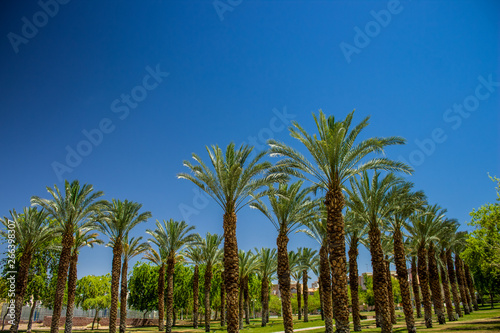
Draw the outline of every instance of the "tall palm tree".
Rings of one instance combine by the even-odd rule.
[[[375,171],[371,178],[366,171],[363,171],[360,179],[351,178],[351,189],[345,190],[348,194],[348,199],[347,204],[354,214],[367,225],[368,230],[369,246],[373,270],[373,279],[374,297],[377,308],[380,314],[382,332],[392,332],[391,308],[389,299],[392,299],[389,294],[388,285],[392,282],[387,277],[387,272],[381,240],[382,235],[381,228],[384,228],[391,213],[392,207],[386,204],[392,190],[397,186],[403,183],[402,178],[396,177],[392,172],[382,177],[379,171]]]
[[[302,320],[302,307],[301,303],[302,295],[301,291],[302,291],[301,283],[302,273],[303,273],[301,260],[302,250],[303,250],[300,246],[295,253],[293,250],[289,252],[289,256],[290,276],[296,281],[296,285],[295,289],[296,289],[297,300],[298,316],[298,320]]]
[[[126,200],[122,201],[117,199],[113,199],[106,206],[100,217],[99,226],[99,230],[108,236],[110,240],[108,244],[113,250],[111,281],[111,300],[109,320],[109,333],[116,333],[116,325],[118,309],[119,285],[121,273],[121,260],[123,252],[123,242],[131,230],[140,223],[146,222],[152,216],[149,211],[140,213],[139,212],[142,207],[142,204]]]
[[[450,283],[455,311],[459,317],[464,316],[460,307],[460,294],[458,288],[456,274],[453,262],[452,256],[452,252],[451,248],[455,237],[455,233],[452,233],[451,236],[452,241],[451,242],[445,253],[446,259],[446,264],[448,272],[448,278]]]
[[[389,218],[390,226],[390,231],[393,235],[393,249],[395,266],[401,292],[403,309],[407,329],[409,333],[416,333],[415,321],[413,315],[413,309],[411,301],[410,290],[408,279],[408,272],[406,264],[406,254],[403,236],[403,230],[405,221],[415,212],[420,210],[425,202],[425,196],[422,191],[412,192],[413,183],[405,182],[400,185],[395,187],[390,196],[387,197],[387,205],[392,206],[392,211]],[[417,317],[420,312],[420,304],[418,290],[418,284],[414,276],[411,277],[414,279],[414,291],[417,309]]]
[[[345,222],[346,238],[349,248],[348,252],[349,260],[349,282],[351,294],[351,304],[353,320],[353,327],[354,331],[361,331],[361,327],[359,305],[358,266],[357,263],[358,251],[358,247],[361,239],[365,237],[366,233],[366,227],[362,220],[356,217],[356,216],[351,210],[347,210],[344,218]]]
[[[98,233],[94,232],[92,228],[83,228],[75,230],[75,241],[73,247],[70,261],[67,290],[67,302],[65,326],[64,333],[71,333],[72,331],[73,320],[75,300],[75,295],[77,279],[77,266],[79,251],[86,246],[92,247],[96,244],[101,245],[105,243],[102,240],[98,239]]]
[[[200,245],[202,259],[205,265],[204,284],[205,294],[204,301],[205,323],[205,332],[210,332],[210,319],[211,315],[210,300],[211,287],[213,274],[212,275],[212,270],[215,264],[222,260],[222,250],[218,248],[222,242],[222,236],[215,234],[210,234],[208,231],[205,238],[201,240]]]
[[[29,208],[24,208],[22,214],[18,214],[15,210],[10,211],[11,219],[4,217],[0,222],[5,226],[5,230],[1,230],[0,233],[8,244],[8,259],[15,259],[16,252],[21,253],[21,257],[18,262],[19,266],[16,279],[14,313],[15,315],[13,324],[9,330],[13,333],[18,331],[18,327],[21,316],[21,312],[27,285],[30,265],[35,251],[44,249],[51,245],[51,241],[60,234],[49,221],[47,211],[39,210],[33,207]],[[15,271],[15,260],[8,260],[6,264],[6,268],[11,271]]]
[[[477,311],[479,310],[476,296],[475,295],[475,291],[473,279],[468,265],[464,262],[464,272],[469,291],[473,306],[474,306],[474,310]]]
[[[167,255],[165,249],[160,244],[161,238],[157,239],[155,237],[162,237],[155,234],[150,231],[145,231],[149,234],[153,236],[153,238],[148,239],[148,241],[158,246],[159,248],[157,252],[151,245],[147,252],[143,258],[150,261],[159,267],[158,286],[158,317],[159,321],[158,328],[159,331],[163,331],[165,327],[164,325],[165,305],[165,271],[167,260]]]
[[[237,212],[246,205],[250,203],[253,199],[248,200],[250,195],[261,187],[269,184],[270,180],[261,176],[271,166],[271,162],[259,162],[267,152],[258,153],[255,158],[249,161],[253,148],[243,144],[237,150],[233,142],[227,146],[225,153],[217,146],[207,147],[212,168],[206,165],[199,156],[193,153],[192,156],[197,165],[184,160],[184,166],[190,169],[192,174],[180,173],[177,178],[190,180],[215,200],[223,210],[224,246],[224,267],[225,287],[227,296],[227,332],[232,333],[239,331],[238,285],[239,281],[238,254],[236,231]]]
[[[290,276],[290,270],[287,245],[289,240],[288,235],[297,229],[301,223],[306,224],[318,217],[316,211],[317,203],[311,200],[308,196],[310,189],[306,188],[302,189],[303,181],[299,181],[291,184],[279,184],[278,188],[267,192],[270,208],[262,202],[259,198],[255,197],[257,201],[251,204],[250,207],[260,210],[271,222],[278,232],[277,243],[277,259],[278,263],[277,272],[283,312],[283,318],[285,333],[293,332],[293,323],[291,303]],[[332,330],[332,326],[328,329]]]
[[[472,305],[470,294],[468,288],[464,269],[463,262],[460,257],[460,254],[464,249],[466,243],[467,233],[465,232],[457,232],[455,235],[455,241],[453,244],[453,248],[455,255],[455,267],[457,275],[457,280],[461,296],[464,312],[465,314],[469,314],[473,312]]]
[[[326,209],[323,204],[320,204],[320,218],[314,219],[305,224],[308,228],[299,230],[296,232],[303,232],[318,242],[320,246],[319,257],[319,270],[318,274],[319,280],[320,298],[322,318],[325,322],[326,331],[333,332],[333,320],[332,297],[331,288],[330,265],[328,259],[328,244],[327,221],[327,214]]]
[[[74,243],[74,229],[83,228],[94,224],[96,216],[105,207],[105,201],[97,201],[104,193],[100,191],[94,191],[92,185],[86,184],[80,186],[79,182],[76,180],[71,183],[65,181],[64,191],[63,195],[55,184],[53,189],[47,186],[47,190],[53,199],[44,199],[34,195],[31,199],[31,204],[40,206],[48,212],[49,216],[55,219],[62,233],[61,250],[58,267],[56,288],[54,297],[53,308],[53,312],[51,322],[51,333],[57,333],[59,330],[59,323],[61,315],[62,305],[67,280],[72,248]]]
[[[303,248],[300,258],[302,273],[303,282],[302,286],[303,290],[304,310],[303,309],[304,315],[304,322],[308,322],[308,315],[309,311],[308,304],[308,298],[309,292],[307,284],[309,278],[308,273],[315,261],[318,260],[317,250],[313,250],[310,248]]]
[[[422,305],[420,299],[420,289],[418,279],[417,267],[416,262],[416,254],[409,255],[410,259],[411,279],[411,280],[414,299],[415,303],[416,313],[417,318],[421,318],[422,317],[421,310]]]
[[[261,281],[261,295],[262,315],[262,319],[261,326],[264,328],[269,320],[269,284],[275,276],[277,269],[277,254],[276,249],[262,248],[259,250],[255,247],[256,254],[258,258],[257,274]]]
[[[175,221],[171,219],[168,221],[163,220],[163,224],[156,220],[156,229],[153,231],[149,230],[145,231],[150,234],[157,241],[157,245],[166,253],[167,257],[166,276],[167,280],[166,315],[166,321],[165,332],[170,333],[172,328],[173,312],[173,277],[176,261],[176,257],[185,246],[191,245],[195,244],[199,237],[196,233],[191,233],[195,228],[194,226],[190,226],[184,221]]]
[[[404,144],[405,140],[401,137],[371,138],[356,143],[356,139],[362,130],[368,125],[369,117],[365,118],[361,123],[351,128],[354,111],[348,114],[344,120],[337,122],[333,116],[327,118],[321,110],[319,116],[313,115],[317,126],[318,135],[311,135],[295,121],[290,129],[291,136],[301,142],[307,149],[312,157],[312,162],[295,149],[275,140],[269,140],[271,156],[285,156],[284,160],[279,161],[271,171],[277,173],[285,173],[309,178],[317,188],[322,188],[325,192],[324,202],[327,209],[327,227],[329,238],[330,264],[332,272],[332,289],[337,333],[349,332],[349,300],[346,286],[347,282],[347,272],[345,248],[345,235],[342,211],[344,206],[344,196],[342,192],[345,181],[365,170],[376,169],[395,171],[404,171],[410,173],[411,169],[403,163],[397,162],[384,158],[364,159],[373,152],[383,153],[385,146]],[[326,332],[331,332],[329,327]]]
[[[240,249],[239,252],[239,267],[240,285],[239,304],[239,308],[240,314],[239,321],[240,329],[244,328],[243,327],[243,311],[245,311],[246,324],[249,325],[249,305],[248,284],[250,275],[256,272],[258,268],[259,263],[258,256],[254,255],[251,250],[247,251],[246,252]]]
[[[203,264],[203,258],[200,246],[193,246],[186,249],[185,255],[190,261],[194,265],[193,280],[193,326],[195,329],[198,328],[199,298],[199,266]],[[221,303],[224,301],[221,297]],[[200,241],[201,243],[201,236]]]
[[[408,223],[405,226],[417,248],[418,266],[418,276],[423,299],[425,324],[427,328],[432,327],[432,307],[429,286],[432,281],[429,281],[428,260],[428,249],[430,244],[439,239],[439,235],[442,227],[441,222],[444,213],[438,205],[427,206],[424,211],[411,215]],[[444,315],[439,307],[434,308],[439,317],[444,317]]]
[[[123,262],[121,272],[120,304],[120,320],[119,329],[120,333],[124,333],[126,330],[127,308],[127,295],[128,291],[127,286],[128,264],[131,258],[132,258],[147,251],[150,247],[146,241],[141,243],[142,237],[137,237],[139,238],[131,237],[129,240],[128,235],[123,239],[123,253],[122,251]]]
[[[388,295],[388,301],[391,317],[391,321],[394,326],[397,323],[395,309],[394,296],[392,284],[392,279],[390,271],[390,264],[393,260],[393,240],[388,236],[382,233],[382,247],[384,254],[384,258],[385,258],[384,262],[386,270],[386,274],[388,283],[387,285]]]

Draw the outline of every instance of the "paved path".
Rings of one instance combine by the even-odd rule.
[[[317,326],[315,327],[311,327],[299,329],[295,329],[293,330],[294,332],[301,331],[313,330],[318,329],[325,328],[325,326]],[[279,332],[272,332],[275,333],[285,333],[285,331],[281,331]]]

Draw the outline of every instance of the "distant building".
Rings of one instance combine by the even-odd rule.
[[[314,291],[315,293],[319,288],[319,283],[317,280],[316,282],[312,282],[310,286],[308,286],[308,294],[310,295],[314,295]],[[277,284],[272,284],[271,290],[271,294],[279,297],[280,296],[279,285]],[[296,281],[291,281],[291,293],[296,295],[297,291],[297,286]],[[302,293],[302,287],[303,289],[302,283],[298,282],[300,283],[300,288],[299,292]]]

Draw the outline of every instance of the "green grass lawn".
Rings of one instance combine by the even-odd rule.
[[[417,331],[426,332],[446,332],[463,333],[467,332],[482,333],[500,332],[500,304],[496,303],[494,309],[490,309],[490,306],[480,307],[480,310],[464,317],[455,322],[449,322],[445,325],[439,325],[435,317],[433,321],[433,328],[427,329],[424,324],[423,319],[416,319]],[[253,332],[264,333],[279,332],[284,330],[283,324],[281,318],[270,318],[270,321],[266,327],[260,327],[260,318],[250,320],[250,325],[245,324],[241,332]],[[319,315],[309,316],[309,323],[299,322],[294,316],[294,330],[304,328],[324,326],[324,324]],[[173,332],[204,332],[203,325],[198,329],[193,329],[190,323],[180,321],[178,325],[173,328]],[[375,327],[374,319],[362,320],[362,328],[363,332],[380,332],[380,328]],[[404,318],[401,311],[397,311],[397,323],[394,327],[394,332],[406,332],[406,328]],[[157,327],[133,327],[126,330],[131,333],[150,332],[158,332]],[[211,322],[211,332],[225,332],[225,329],[221,328],[218,322]],[[307,330],[308,333],[315,333],[324,332],[324,328]],[[33,332],[47,332],[50,328],[44,329],[34,328]],[[107,328],[92,331],[96,333],[103,333],[108,332]],[[90,329],[85,330],[74,330],[75,333],[89,333]],[[373,316],[374,312],[362,312],[363,315]]]

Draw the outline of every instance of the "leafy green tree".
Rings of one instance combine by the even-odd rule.
[[[363,276],[364,285],[366,289],[361,289],[360,294],[360,302],[367,304],[369,306],[373,306],[375,305],[375,301],[373,289],[373,276],[365,273]]]
[[[356,143],[357,137],[368,124],[369,117],[365,118],[361,123],[351,128],[354,111],[348,114],[344,120],[338,121],[332,116],[327,118],[321,110],[319,116],[313,115],[316,123],[318,134],[311,135],[295,121],[290,129],[291,136],[301,142],[309,152],[312,157],[311,161],[295,149],[273,139],[269,140],[271,156],[284,156],[285,158],[277,163],[271,170],[274,174],[288,174],[309,179],[317,189],[322,189],[325,193],[324,201],[327,211],[327,229],[329,241],[330,261],[332,277],[332,290],[334,305],[336,328],[337,333],[349,332],[349,301],[346,287],[347,283],[347,272],[345,244],[345,236],[343,216],[344,200],[343,190],[345,182],[363,171],[374,169],[392,171],[403,171],[409,173],[412,169],[403,163],[384,158],[366,159],[372,153],[383,153],[386,146],[404,144],[405,140],[400,137],[376,138],[369,138]],[[329,323],[325,323],[327,333],[333,332],[333,328]],[[331,309],[324,309],[329,313]]]
[[[99,276],[89,275],[82,278],[77,281],[75,302],[76,306],[81,307],[84,311],[95,310],[95,315],[92,324],[92,329],[94,329],[94,323],[97,323],[97,327],[98,329],[100,319],[98,315],[100,310],[108,309],[111,304],[111,297],[110,293],[111,287],[111,274],[105,274],[107,275]]]
[[[144,319],[149,311],[150,312],[158,309],[158,287],[159,267],[142,262],[137,262],[134,266],[128,284],[129,295],[128,300],[128,307],[143,312]]]

